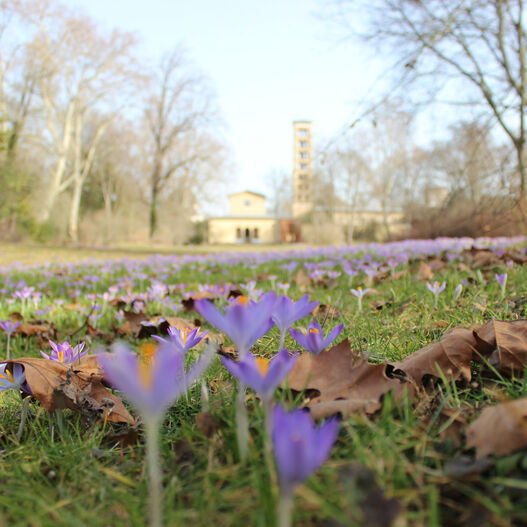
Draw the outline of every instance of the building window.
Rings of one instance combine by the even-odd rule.
[[[258,239],[259,237],[259,232],[258,228],[254,228],[253,231],[253,237],[254,239]]]
[[[298,177],[300,180],[306,180],[307,178],[307,174],[303,173],[301,174],[299,174]]]
[[[298,135],[301,136],[307,136],[308,134],[308,130],[306,129],[298,129]]]
[[[298,157],[302,159],[307,159],[309,155],[308,156],[308,152],[299,152]]]
[[[308,164],[306,163],[300,163],[299,165],[299,169],[302,170],[306,170],[308,168]]]
[[[239,239],[242,237],[242,233],[241,228],[237,228],[236,231],[236,238]]]
[[[306,141],[299,141],[298,146],[301,148],[306,148],[308,146],[308,142]]]
[[[250,206],[251,203],[250,200],[245,200],[244,203],[245,206]]]

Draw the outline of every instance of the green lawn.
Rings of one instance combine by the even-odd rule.
[[[395,402],[389,395],[384,398],[382,409],[372,417],[360,412],[344,419],[331,457],[296,493],[294,525],[305,527],[363,525],[432,526],[479,525],[516,526],[527,525],[527,450],[490,460],[487,470],[460,475],[454,473],[462,455],[472,464],[475,452],[465,450],[462,428],[453,435],[440,410],[446,407],[471,409],[469,420],[474,419],[483,406],[527,394],[524,379],[485,378],[475,369],[473,383],[435,383],[420,399]],[[18,396],[12,389],[1,396],[0,441],[2,460],[0,467],[0,525],[19,526],[140,526],[146,523],[147,484],[144,469],[144,446],[141,432],[138,441],[121,449],[118,441],[107,437],[124,428],[102,423],[88,424],[72,411],[64,410],[64,431],[49,428],[52,418],[37,402],[31,402],[29,422],[20,441],[16,439],[20,405]],[[251,438],[249,460],[240,463],[237,453],[234,420],[234,387],[232,378],[217,359],[206,375],[215,430],[211,438],[202,434],[195,423],[196,416],[204,410],[199,384],[174,405],[163,423],[162,441],[165,525],[273,526],[277,489],[272,485],[263,452],[263,416],[259,399],[249,389],[248,400]],[[319,320],[327,330],[342,322],[345,328],[339,339],[348,338],[352,348],[368,353],[371,361],[398,360],[441,338],[449,328],[460,326],[468,328],[494,318],[511,320],[524,317],[525,303],[510,303],[507,299],[527,299],[527,267],[516,264],[509,270],[506,299],[501,300],[494,274],[500,267],[477,270],[453,264],[434,274],[434,280],[448,283],[435,310],[425,281],[417,281],[418,261],[400,265],[402,277],[382,279],[364,299],[364,312],[357,312],[357,301],[349,292],[348,277],[343,274],[334,282],[301,290],[292,280],[288,294],[295,300],[307,291],[311,299],[332,306],[335,311]],[[154,275],[166,284],[186,284],[187,291],[196,291],[199,284],[244,283],[253,278],[265,291],[270,288],[269,274],[278,275],[278,281],[290,280],[292,275],[281,267],[283,261],[229,263],[203,263],[103,269],[93,264],[83,268],[16,270],[0,277],[0,320],[5,320],[12,311],[23,311],[20,300],[8,303],[15,283],[22,279],[44,293],[37,308],[52,308],[47,314],[37,315],[31,302],[25,306],[25,319],[53,322],[60,341],[67,340],[74,344],[86,339],[91,349],[105,344],[100,336],[90,337],[83,327],[90,301],[87,294],[102,294],[116,282],[136,293],[145,291]],[[147,248],[101,250],[1,245],[0,262],[82,261],[88,258],[109,259],[145,257],[150,253]],[[10,343],[14,357],[37,357],[47,342],[38,336],[15,336]],[[276,327],[252,348],[255,353],[270,357],[277,351],[279,336]],[[106,305],[96,326],[107,336],[115,335],[115,308]],[[146,314],[173,315],[167,303],[146,302]],[[302,401],[286,390],[275,396],[292,407]],[[463,279],[467,283],[459,300],[453,300],[454,289]],[[142,271],[145,276],[127,285],[123,279]],[[367,284],[364,275],[358,274],[352,285]],[[402,511],[394,524],[389,521],[391,511]],[[299,349],[289,334],[285,347]],[[0,354],[5,348],[6,337],[0,333]],[[139,340],[132,336],[126,339],[136,349]],[[177,313],[193,321],[197,313]],[[313,261],[327,260],[329,256],[318,256]],[[310,317],[294,326],[306,326]],[[178,288],[170,294],[178,301]],[[89,282],[88,274],[100,277]]]

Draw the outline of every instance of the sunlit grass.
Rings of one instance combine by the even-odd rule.
[[[511,526],[527,524],[527,501],[524,482],[527,469],[525,451],[497,460],[489,471],[471,478],[453,478],[445,475],[445,465],[463,453],[463,443],[444,438],[445,422],[440,416],[440,408],[467,405],[476,410],[498,401],[498,397],[514,398],[526,395],[525,380],[493,379],[493,391],[482,389],[488,381],[475,372],[476,387],[439,383],[419,402],[404,401],[396,403],[387,395],[380,413],[370,418],[359,413],[342,421],[340,435],[330,460],[300,488],[296,497],[295,526],[333,526],[362,525],[361,512],[374,489],[381,489],[385,499],[396,498],[403,508],[406,525],[418,526],[479,524]],[[0,524],[46,526],[67,525],[124,526],[145,524],[147,495],[142,434],[136,444],[120,448],[118,441],[108,442],[102,424],[86,426],[78,415],[66,410],[64,435],[55,428],[50,436],[49,415],[36,403],[30,403],[31,415],[21,442],[16,440],[20,403],[14,392],[0,396],[0,504],[3,514]],[[249,459],[244,464],[238,460],[234,420],[234,388],[229,374],[216,362],[207,374],[210,396],[209,409],[217,426],[211,439],[197,429],[195,419],[203,409],[198,384],[169,411],[161,432],[166,525],[268,526],[274,523],[275,497],[263,455],[263,417],[260,402],[251,392],[248,396],[251,435]],[[487,284],[479,283],[471,271],[461,272],[447,269],[437,274],[438,280],[447,282],[447,289],[439,298],[438,309],[433,309],[433,297],[412,270],[407,276],[373,285],[375,290],[363,299],[363,311],[358,313],[356,299],[348,291],[348,278],[342,275],[335,289],[309,288],[310,298],[337,308],[337,317],[319,320],[328,328],[344,322],[342,337],[349,338],[352,348],[369,354],[371,360],[398,360],[440,338],[451,327],[469,327],[494,317],[509,320],[525,315],[499,299],[499,289],[492,272],[486,273]],[[187,283],[192,290],[202,283],[243,283],[261,273],[288,277],[275,261],[252,268],[242,264],[183,267],[165,280],[169,284]],[[55,323],[62,341],[81,326],[85,317],[76,310],[59,307],[45,317]],[[509,273],[507,297],[527,298],[527,270],[516,265]],[[42,305],[53,305],[57,298],[74,303],[62,286],[63,276],[50,278]],[[41,345],[36,339],[16,336],[12,340],[13,356],[37,356]],[[258,353],[271,356],[276,351],[279,338],[276,328],[253,348]],[[55,250],[12,249],[11,254],[39,260]],[[452,299],[453,290],[461,278],[475,279],[457,302]],[[24,276],[29,285],[39,284],[43,279],[37,270],[30,273],[14,271],[17,280]],[[89,251],[69,249],[60,254],[70,261],[87,259]],[[92,291],[103,294],[116,278],[102,275]],[[113,311],[101,319],[100,330],[112,333]],[[0,320],[20,307],[1,302]],[[293,284],[289,292],[294,299],[304,294]],[[114,252],[112,258],[122,254],[135,258],[140,252]],[[276,396],[291,403],[292,395],[285,392]],[[83,330],[75,335],[72,344],[85,338]],[[295,348],[294,340],[287,335],[286,347]],[[84,291],[76,302],[87,305]],[[383,300],[392,302],[381,306],[369,304]],[[5,336],[0,334],[0,351],[4,348]],[[95,267],[78,274],[96,274]],[[133,289],[145,290],[148,280]],[[259,285],[267,289],[270,283],[264,279]],[[9,246],[1,246],[0,252],[9,253]],[[139,344],[135,338],[128,339],[133,347]],[[182,314],[192,320],[196,313]],[[91,342],[92,349],[103,343]]]

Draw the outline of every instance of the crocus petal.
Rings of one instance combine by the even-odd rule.
[[[329,347],[332,342],[336,339],[343,329],[343,324],[340,324],[335,327],[328,335],[324,341],[324,348],[325,348]]]

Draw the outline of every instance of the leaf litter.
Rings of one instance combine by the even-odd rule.
[[[413,400],[422,399],[426,394],[429,379],[459,382],[470,388],[474,367],[479,364],[482,372],[512,377],[525,371],[527,352],[527,320],[503,321],[492,320],[469,329],[458,327],[449,330],[439,341],[431,343],[400,361],[372,364],[357,351],[353,351],[347,339],[332,348],[317,355],[302,353],[287,378],[287,386],[295,392],[304,392],[303,405],[309,409],[314,418],[324,418],[339,414],[346,417],[356,412],[375,414],[382,407],[382,398],[391,391],[395,400],[400,400],[405,393]],[[477,411],[469,406],[461,408],[443,408],[440,412],[441,434],[443,438],[458,439],[466,433],[466,449],[475,449],[477,460],[490,455],[503,456],[527,447],[527,397],[485,407],[479,416],[470,423]],[[474,467],[469,464],[463,468],[452,466],[448,469],[453,472],[458,469],[469,473],[487,466],[482,462]]]

